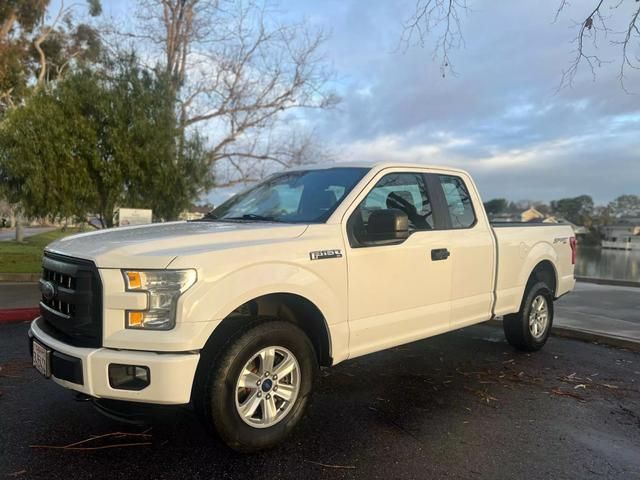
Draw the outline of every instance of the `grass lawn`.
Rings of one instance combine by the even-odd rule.
[[[68,228],[64,230],[61,229],[39,234],[26,238],[22,244],[12,241],[0,241],[0,273],[40,273],[42,269],[41,262],[44,247],[53,241],[79,232],[79,230],[74,228]]]

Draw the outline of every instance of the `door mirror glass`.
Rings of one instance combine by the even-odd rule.
[[[369,217],[367,227],[367,241],[373,243],[380,243],[403,242],[409,235],[409,222],[408,215],[404,212],[398,209],[383,209],[372,211]]]

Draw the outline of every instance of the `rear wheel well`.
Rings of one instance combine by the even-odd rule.
[[[557,284],[555,268],[551,262],[547,260],[539,262],[533,270],[528,280],[525,295],[530,286],[538,282],[542,282],[545,283],[551,292],[554,298],[556,294],[556,284]]]
[[[325,318],[317,306],[304,297],[295,294],[285,293],[275,293],[262,296],[245,303],[237,308],[218,325],[208,340],[203,350],[206,355],[214,355],[221,350],[230,338],[234,337],[237,332],[245,328],[248,324],[270,318],[275,318],[293,323],[302,329],[310,339],[315,349],[319,365],[324,366],[330,366],[332,362],[328,329]]]

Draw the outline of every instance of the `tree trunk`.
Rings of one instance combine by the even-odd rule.
[[[16,232],[15,237],[16,242],[23,242],[24,238],[22,224],[22,219],[20,214],[18,213],[15,218],[15,228]]]

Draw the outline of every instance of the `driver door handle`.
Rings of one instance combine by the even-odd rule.
[[[446,248],[441,248],[437,249],[432,249],[431,252],[431,260],[433,261],[437,261],[446,260],[450,255],[450,251]]]

